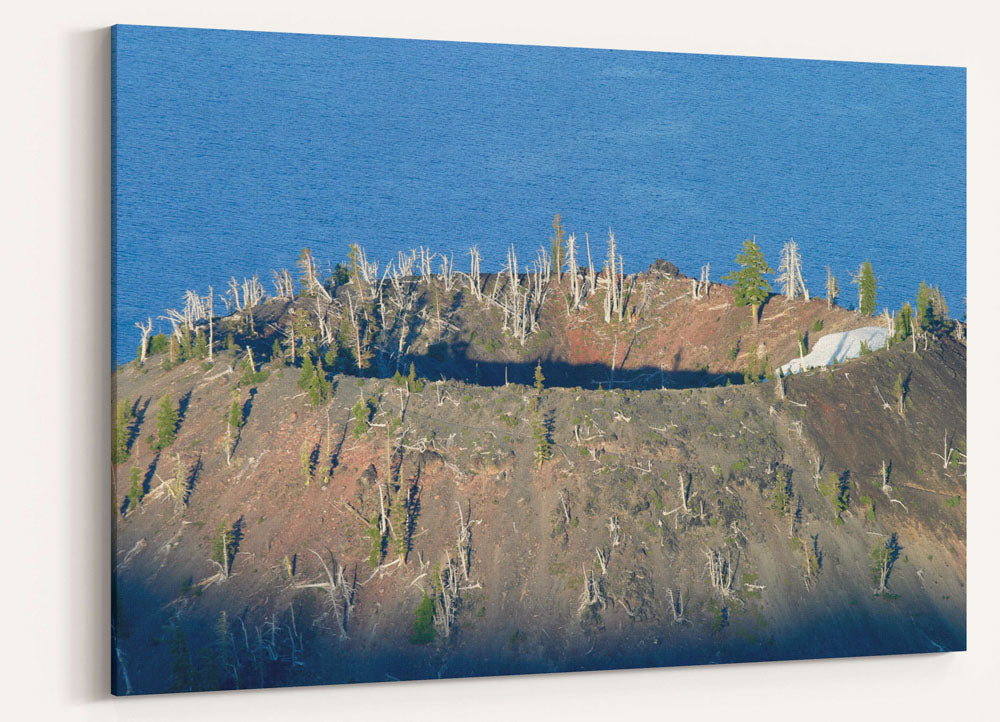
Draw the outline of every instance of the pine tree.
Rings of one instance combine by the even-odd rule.
[[[858,285],[859,300],[858,309],[862,314],[871,316],[875,313],[877,296],[877,280],[874,274],[871,262],[866,261],[862,263],[857,276],[853,282]]]
[[[538,360],[534,373],[534,387],[540,396],[545,387],[545,379],[540,362]]]
[[[138,467],[132,466],[130,472],[130,488],[128,494],[128,512],[137,508],[141,500],[143,490],[142,485],[141,472]]]
[[[271,361],[276,365],[284,365],[283,348],[282,350],[281,344],[278,338],[275,338],[271,350]]]
[[[313,383],[315,376],[315,368],[310,355],[305,353],[299,378],[296,385],[302,390],[307,391]]]
[[[311,404],[315,406],[319,405],[329,397],[332,392],[332,382],[327,380],[325,371],[321,360],[317,360],[311,379],[306,388]]]
[[[771,287],[763,275],[773,273],[772,269],[768,266],[763,254],[754,240],[747,239],[743,244],[743,252],[738,255],[735,260],[740,265],[740,269],[729,273],[722,279],[734,281],[734,287],[735,305],[740,306],[750,305],[754,324],[758,323],[760,306],[767,300]]]
[[[158,437],[153,444],[153,450],[161,450],[170,446],[176,438],[178,419],[178,411],[174,406],[170,395],[166,393],[160,402],[156,422],[157,433]]]
[[[231,406],[226,417],[227,429],[226,449],[227,465],[231,463],[231,456],[232,452],[235,448],[238,438],[239,430],[244,424],[243,411],[238,398],[238,392],[235,392]]]
[[[125,462],[129,455],[129,444],[131,432],[131,424],[134,417],[128,400],[117,402],[112,442],[112,463],[116,465]]]
[[[203,331],[199,328],[196,333],[193,349],[193,353],[197,358],[204,359],[208,357],[208,341]]]
[[[901,308],[894,321],[894,340],[898,342],[906,339],[912,334],[913,328],[913,308],[909,302],[905,302]]]
[[[542,421],[535,421],[532,426],[533,436],[535,443],[535,460],[539,468],[552,456],[552,445],[548,434],[548,430]]]
[[[921,329],[934,330],[943,323],[947,322],[949,314],[947,304],[939,287],[929,285],[922,281],[918,290],[917,299],[917,320]]]
[[[565,263],[566,256],[565,235],[565,229],[561,222],[561,218],[560,214],[556,213],[553,219],[552,227],[554,231],[554,236],[550,237],[552,263],[557,275],[557,281],[561,281],[562,269]]]

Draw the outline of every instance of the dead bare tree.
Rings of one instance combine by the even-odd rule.
[[[690,510],[688,506],[689,493],[690,489],[690,481],[685,479],[683,473],[679,472],[678,475],[679,490],[682,503],[682,507],[685,514],[689,514]]]
[[[598,607],[603,611],[606,607],[606,601],[601,580],[597,578],[593,570],[588,570],[583,566],[584,584],[577,613],[580,618],[588,611]]]
[[[619,546],[621,542],[619,522],[615,516],[609,518],[608,524],[609,536],[612,546],[613,547]]]
[[[449,553],[438,575],[438,583],[436,593],[436,602],[434,606],[433,623],[438,628],[440,635],[446,639],[450,637],[450,633],[454,625],[460,598],[460,591],[457,573],[452,561]]]
[[[710,264],[708,262],[700,268],[700,276],[694,288],[693,297],[697,300],[708,296],[710,289]]]
[[[273,284],[275,288],[276,297],[283,299],[290,299],[294,298],[294,285],[291,275],[287,269],[281,269],[280,271],[276,270],[272,270],[273,278]]]
[[[807,302],[809,298],[809,293],[802,275],[801,259],[795,239],[790,239],[783,247],[776,281],[782,287],[782,291],[788,300],[794,300],[801,292]]]
[[[589,240],[589,234],[585,234],[585,238],[587,251],[588,265],[586,279],[587,277],[588,289],[586,295],[589,296],[595,293],[597,288],[597,282],[594,264],[591,255]]]
[[[683,591],[684,590],[678,589],[676,599],[673,590],[668,587],[667,596],[669,605],[673,619],[673,623],[681,623],[689,621],[684,616],[685,605]]]
[[[567,495],[565,490],[560,490],[559,495],[560,501],[566,525],[569,525],[571,522],[571,517],[567,501]]]
[[[206,316],[208,323],[209,332],[208,337],[208,358],[209,362],[214,362],[214,291],[212,286],[209,286],[209,294],[206,300]]]
[[[471,502],[469,503],[468,514],[468,521],[463,513],[460,502],[455,501],[458,508],[459,520],[458,535],[456,545],[464,581],[469,581],[469,571],[471,564],[471,528],[473,524],[480,524],[482,520],[471,520]]]
[[[477,246],[473,245],[469,252],[470,258],[470,264],[469,285],[472,295],[478,300],[482,300],[482,293],[480,275],[480,269],[481,255]]]
[[[942,468],[947,471],[950,462],[954,453],[954,449],[950,445],[948,439],[948,433],[945,429],[944,436],[944,443],[943,447],[944,453],[939,455],[937,452],[932,452],[933,455],[942,459]]]
[[[136,321],[135,326],[140,330],[142,335],[141,339],[140,354],[140,365],[144,364],[146,360],[148,351],[149,341],[150,334],[152,330],[152,321],[149,317],[145,325]]]
[[[575,311],[579,308],[581,301],[581,286],[578,263],[576,257],[576,241],[575,234],[570,234],[567,240],[567,271],[570,281],[570,310]]]
[[[342,565],[336,563],[336,572],[333,573],[320,554],[310,548],[311,553],[316,556],[322,567],[325,576],[325,580],[303,583],[294,585],[294,589],[318,588],[327,591],[327,604],[329,612],[333,613],[341,639],[348,640],[348,627],[350,618],[353,613],[357,583],[356,576],[350,583],[346,579]]]
[[[825,286],[826,292],[827,307],[832,309],[839,294],[839,288],[836,277],[832,274],[829,265],[826,268],[826,282]]]
[[[601,280],[606,290],[604,305],[604,314],[605,322],[609,323],[614,315],[618,321],[622,321],[624,309],[624,274],[619,272],[619,267],[623,265],[622,258],[617,252],[617,246],[613,232],[609,230],[608,254]]]
[[[606,575],[607,573],[608,554],[600,547],[596,547],[595,551],[598,562],[601,565],[602,575]]]
[[[734,553],[729,551],[725,554],[715,549],[705,549],[704,552],[707,559],[707,569],[713,589],[724,599],[730,598],[734,593],[734,582],[739,560],[739,555],[738,551]]]

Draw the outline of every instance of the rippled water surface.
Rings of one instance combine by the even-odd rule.
[[[456,267],[463,268],[472,242],[484,250],[484,267],[498,268],[506,245],[513,243],[524,259],[549,238],[553,213],[560,212],[569,231],[590,235],[596,253],[602,256],[608,227],[614,228],[629,272],[641,269],[656,257],[668,258],[690,275],[710,261],[714,280],[730,269],[742,239],[755,235],[775,268],[782,242],[793,236],[803,252],[805,277],[814,293],[821,293],[826,264],[839,276],[845,303],[857,299],[848,277],[862,260],[871,259],[880,280],[879,304],[895,307],[914,294],[921,278],[942,286],[954,316],[965,314],[965,70],[953,68],[302,35],[117,26],[113,41],[114,105],[115,359],[133,358],[139,335],[133,324],[179,303],[185,288],[222,291],[226,279],[291,265],[305,244],[324,262],[343,260],[349,242],[357,241],[382,260],[419,244],[455,253]]]

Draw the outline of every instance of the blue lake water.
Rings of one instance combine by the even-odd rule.
[[[608,227],[614,229],[628,271],[637,271],[662,256],[692,275],[710,261],[713,281],[730,269],[742,240],[755,234],[773,268],[784,240],[794,236],[803,254],[805,278],[814,294],[822,294],[826,265],[838,276],[845,305],[857,303],[850,275],[865,258],[872,261],[880,282],[879,305],[895,308],[914,295],[922,278],[942,287],[954,316],[964,317],[966,285],[966,70],[953,68],[266,33],[117,26],[113,32],[113,164],[114,358],[121,363],[133,357],[140,336],[133,323],[180,305],[184,289],[223,291],[226,279],[259,273],[270,291],[270,268],[291,267],[304,245],[329,264],[344,259],[349,242],[358,242],[383,261],[418,244],[455,253],[456,268],[466,267],[468,246],[476,242],[484,253],[484,268],[498,269],[508,243],[526,260],[549,239],[554,212],[581,240],[589,232],[594,253],[603,258]]]

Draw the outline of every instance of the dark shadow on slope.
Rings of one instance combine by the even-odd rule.
[[[547,387],[565,388],[570,387],[595,388],[659,389],[683,389],[743,383],[743,374],[734,372],[715,373],[700,369],[672,369],[647,366],[627,369],[615,368],[603,363],[574,364],[564,361],[536,357],[521,361],[508,362],[479,359],[469,355],[469,348],[467,343],[456,343],[448,345],[436,345],[430,354],[405,356],[401,364],[401,373],[405,373],[410,363],[414,363],[419,376],[433,380],[441,378],[485,386],[496,387],[511,383],[529,385],[533,384],[536,365],[540,362]]]

